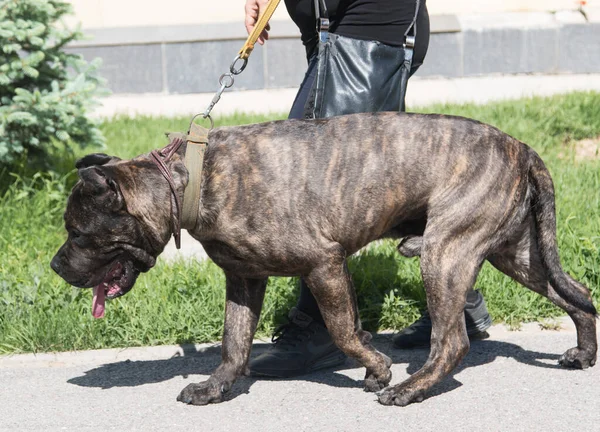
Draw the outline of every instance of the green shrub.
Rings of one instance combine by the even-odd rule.
[[[86,117],[102,84],[96,73],[100,61],[88,63],[79,55],[69,53],[64,49],[68,43],[83,38],[79,30],[71,30],[60,24],[62,18],[72,10],[68,3],[52,0],[0,0],[0,168],[27,160],[29,164],[46,163],[48,154],[57,149],[68,149],[73,142],[81,146],[103,145],[103,138],[94,121]]]

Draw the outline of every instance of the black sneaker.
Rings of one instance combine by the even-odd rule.
[[[273,343],[268,350],[250,361],[250,370],[252,375],[281,378],[285,378],[303,375],[318,370],[340,365],[345,362],[346,356],[333,342],[325,326],[315,321],[308,315],[300,311],[296,308],[292,308],[289,315],[289,322],[279,327],[275,332],[272,338]]]
[[[467,333],[470,339],[484,339],[490,336],[486,331],[493,323],[486,307],[484,298],[479,291],[474,291],[475,295],[468,296],[475,298],[471,301],[467,301],[464,311],[467,331]],[[420,319],[401,331],[393,337],[393,342],[395,347],[404,349],[420,347],[426,347],[430,345],[432,327],[429,313],[425,311]]]

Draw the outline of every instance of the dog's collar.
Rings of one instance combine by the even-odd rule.
[[[196,227],[199,213],[199,206],[201,191],[204,155],[208,145],[208,136],[209,130],[192,123],[187,138],[187,146],[184,161],[185,166],[189,174],[188,182],[184,192],[183,204],[181,218],[181,226],[185,229],[192,229]]]
[[[173,234],[177,249],[180,249],[181,228],[192,229],[196,226],[198,217],[204,155],[208,144],[208,136],[209,130],[192,123],[188,134],[174,133],[168,135],[170,142],[167,146],[160,150],[152,150],[151,155],[160,172],[168,182],[175,201],[175,209],[172,209]],[[189,175],[188,182],[185,189],[182,204],[177,192],[174,180],[171,173],[166,164],[186,141],[187,141],[184,163]]]

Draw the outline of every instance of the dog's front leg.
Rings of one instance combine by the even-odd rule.
[[[226,273],[226,302],[225,319],[222,346],[222,362],[207,381],[196,384],[191,384],[184,388],[176,400],[189,404],[200,405],[221,402],[237,378],[245,372],[251,349],[254,336],[262,305],[266,287],[267,279],[245,279]]]

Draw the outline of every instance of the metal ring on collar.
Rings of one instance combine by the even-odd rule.
[[[210,129],[211,131],[214,127],[214,122],[211,116],[208,114],[207,114],[200,113],[193,116],[190,122],[187,133],[189,134],[191,130],[191,127],[194,122],[195,118],[201,116],[205,119],[208,118],[210,122]]]

